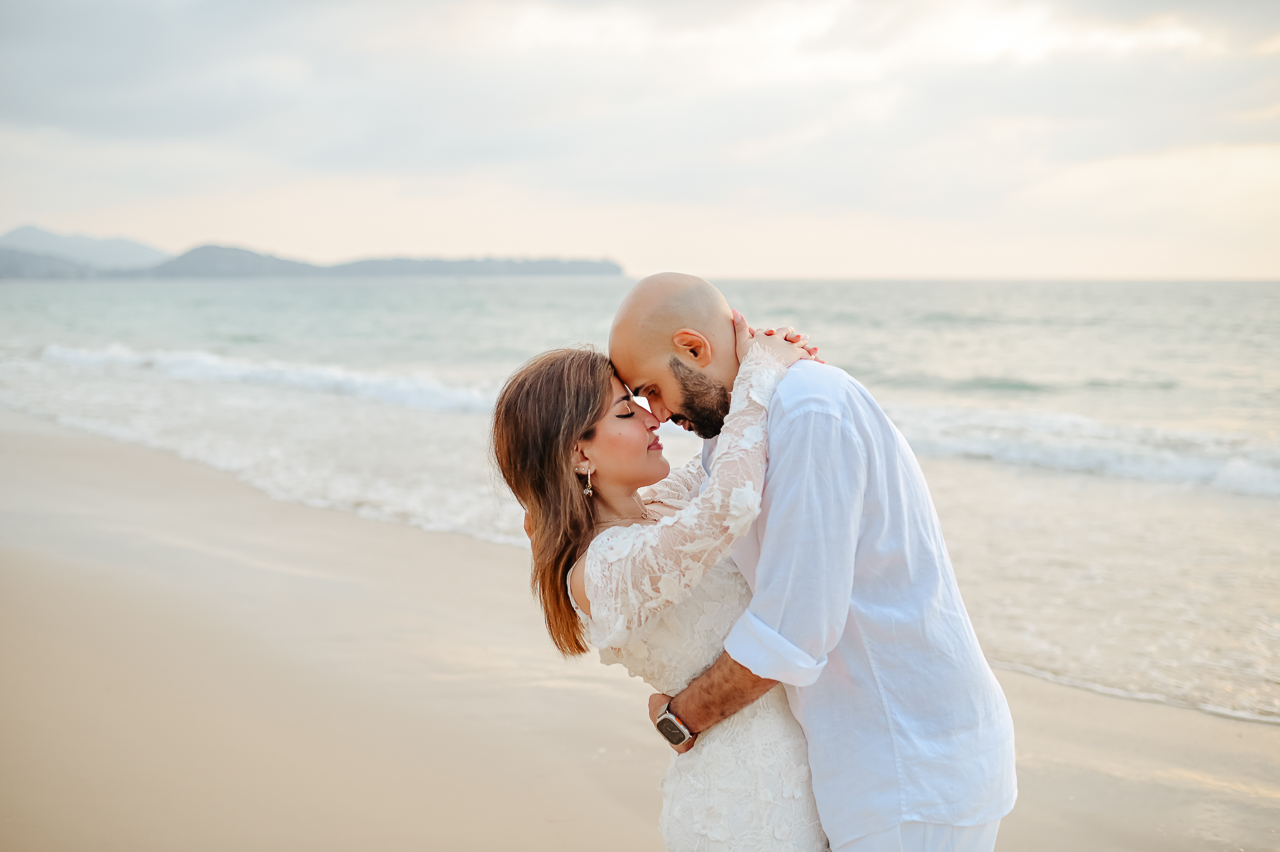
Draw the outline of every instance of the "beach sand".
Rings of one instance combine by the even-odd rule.
[[[644,684],[590,659],[565,662],[550,648],[525,585],[526,555],[521,550],[277,501],[210,468],[0,409],[0,850],[511,850],[659,850],[657,786],[669,754],[646,723]],[[1000,850],[1280,850],[1280,728],[1107,696],[998,670],[1016,717],[1019,757],[1020,803],[1001,828]]]

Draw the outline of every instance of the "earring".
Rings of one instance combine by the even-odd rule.
[[[586,487],[583,492],[585,495],[589,497],[593,495],[593,490],[591,482],[591,469],[585,469],[587,470],[578,472],[585,472],[587,482]]]

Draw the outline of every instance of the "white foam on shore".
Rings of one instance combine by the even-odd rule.
[[[1280,497],[1280,451],[1240,436],[1208,434],[1111,424],[1072,414],[1019,410],[894,406],[886,408],[917,453],[926,456],[957,456],[1052,469],[1150,481],[1198,485],[1254,496]],[[426,373],[398,374],[356,370],[337,366],[269,361],[257,362],[196,350],[135,350],[117,343],[97,350],[49,345],[40,354],[43,361],[95,369],[130,368],[184,380],[285,387],[321,393],[370,399],[392,405],[428,410],[488,414],[496,394],[489,388],[449,385]]]
[[[142,351],[115,346],[98,349],[47,347],[0,361],[0,402],[82,429],[165,450],[228,472],[278,499],[523,547],[522,512],[489,467],[487,429],[491,399],[482,388],[451,387],[428,375],[401,376],[308,364],[228,358],[201,351]],[[1267,663],[1248,641],[1269,648],[1280,623],[1251,615],[1247,641],[1221,641],[1236,632],[1220,614],[1249,612],[1233,577],[1190,593],[1186,577],[1128,575],[1130,564],[1077,565],[1079,554],[1048,550],[1048,559],[1026,567],[1016,552],[984,566],[977,599],[985,601],[994,656],[1039,667],[1027,674],[1131,698],[1158,701],[1254,721],[1274,721]],[[1212,464],[1250,448],[1229,438],[1181,435],[1110,426],[1083,418],[1012,411],[894,407],[890,412],[922,454],[966,456],[1122,476],[1174,481],[1205,481]],[[1063,652],[1080,646],[1077,611],[1123,613],[1127,622],[1105,628],[1124,652],[1095,658]],[[698,451],[698,440],[669,426],[662,431],[674,464]],[[1270,581],[1247,580],[1239,588],[1265,602]],[[1068,597],[1073,603],[1049,619],[1047,604]],[[1148,626],[1164,639],[1154,652],[1144,644]],[[1184,637],[1183,618],[1206,635],[1202,641]],[[1181,664],[1172,672],[1152,667],[1168,655]],[[1123,593],[1094,600],[1092,590],[1117,588]],[[1185,678],[1183,661],[1201,666]],[[1097,685],[1095,681],[1137,688],[1130,691]],[[1209,663],[1196,660],[1195,649],[1204,649]]]
[[[1199,485],[1255,496],[1280,497],[1280,452],[1241,436],[1208,434],[1111,424],[1076,415],[1033,411],[893,406],[886,410],[918,454],[928,456],[955,456],[1132,479]]]
[[[1085,680],[1063,676],[1030,666],[997,660],[987,660],[992,668],[1015,672],[1058,684],[1086,690],[1103,695],[1194,710],[1231,719],[1275,725],[1280,725],[1280,717],[1249,712],[1206,703],[1198,703],[1183,701],[1161,694],[1115,688]]]
[[[405,375],[358,371],[330,365],[297,364],[278,361],[255,362],[197,350],[154,350],[141,352],[117,343],[101,349],[85,349],[51,345],[44,348],[40,358],[50,362],[99,368],[126,367],[152,371],[169,377],[192,380],[279,386],[377,400],[395,405],[432,410],[484,413],[492,409],[494,394],[478,388],[450,386],[425,373]]]

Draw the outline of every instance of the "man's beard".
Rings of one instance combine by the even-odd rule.
[[[683,396],[680,412],[672,414],[671,419],[676,422],[685,421],[700,438],[709,439],[719,435],[730,407],[730,395],[727,389],[703,373],[689,367],[677,357],[673,356],[669,364],[671,372],[681,389]]]

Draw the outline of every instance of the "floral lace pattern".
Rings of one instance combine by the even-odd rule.
[[[663,799],[660,828],[669,852],[764,852],[819,852],[828,848],[813,796],[805,735],[790,710],[783,686],[778,686],[751,705],[703,733],[692,751],[673,756],[662,785]],[[675,693],[713,663],[722,651],[724,639],[749,602],[751,591],[732,560],[726,557],[710,570],[692,593],[657,623],[646,640],[632,642],[621,648],[601,650],[601,661],[619,663],[660,691]]]
[[[767,405],[785,368],[766,351],[755,346],[743,360],[706,489],[697,495],[704,474],[697,459],[640,495],[648,503],[661,502],[679,511],[655,525],[609,529],[594,540],[587,554],[585,579],[592,612],[588,630],[604,664],[619,664],[663,693],[678,693],[719,657],[728,633],[751,599],[750,589],[727,553],[735,538],[744,533],[758,515],[766,457],[764,422]],[[773,852],[819,852],[829,847],[814,802],[804,733],[791,713],[783,687],[778,686],[748,707],[700,735],[696,747],[684,755],[674,755],[663,783],[662,833],[669,852]]]
[[[679,507],[684,505],[695,496],[705,477],[700,456],[696,456],[682,467],[671,471],[667,477],[657,484],[640,490],[639,495],[645,503],[663,503]]]
[[[643,636],[645,628],[685,597],[707,571],[729,551],[735,539],[748,529],[759,513],[767,454],[763,425],[768,401],[787,367],[764,346],[753,346],[742,361],[706,488],[678,512],[652,525],[639,524],[603,530],[590,544],[584,562],[586,597],[591,603],[590,640],[598,648],[614,647]],[[688,465],[679,472],[685,476],[691,471]]]

